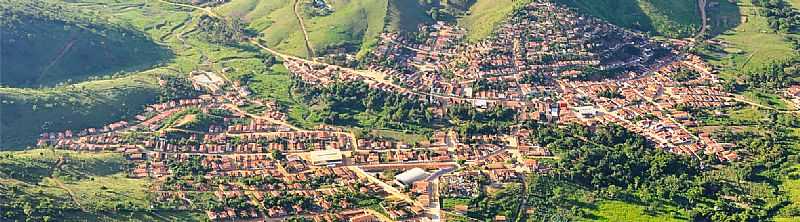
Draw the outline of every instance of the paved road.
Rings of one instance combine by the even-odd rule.
[[[348,170],[349,169],[354,172],[362,178],[365,178],[372,182],[377,184],[383,188],[387,192],[399,198],[404,201],[412,204],[413,205],[419,205],[418,203],[405,194],[388,184],[382,181],[367,173],[360,168],[356,166],[348,166]]]

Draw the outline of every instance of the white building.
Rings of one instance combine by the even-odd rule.
[[[424,170],[420,168],[414,168],[409,170],[395,176],[395,182],[399,185],[403,187],[407,187],[412,185],[415,182],[428,178],[430,174]]]

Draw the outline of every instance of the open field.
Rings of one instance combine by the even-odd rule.
[[[370,134],[375,136],[391,138],[400,141],[411,144],[416,143],[429,143],[427,135],[423,135],[410,132],[403,132],[391,130],[381,129],[376,129],[369,132]]]
[[[479,0],[470,7],[468,15],[458,20],[459,25],[468,31],[467,39],[470,41],[476,41],[488,37],[492,32],[495,26],[503,22],[513,10],[515,6],[522,4],[524,1],[502,0]]]
[[[781,97],[772,93],[766,92],[752,91],[748,91],[742,94],[750,101],[766,106],[772,107],[778,109],[789,109],[789,103]]]
[[[629,203],[618,201],[604,201],[599,203],[597,209],[591,212],[595,215],[589,221],[650,221],[654,222],[669,221],[686,221],[688,220],[684,215],[676,214],[674,216],[669,213],[659,213],[655,215],[651,215],[646,212],[645,213],[646,207]],[[676,209],[663,209],[659,207],[658,211],[670,211],[677,212]]]
[[[737,6],[732,6],[732,3],[725,1],[720,1],[721,7],[734,9],[738,7],[742,22],[732,29],[722,33],[714,38],[731,44],[729,48],[725,48],[726,54],[719,56],[706,56],[712,64],[722,67],[721,77],[730,79],[738,77],[742,71],[761,67],[768,62],[787,58],[792,55],[793,51],[790,43],[785,41],[783,34],[775,33],[769,28],[766,18],[758,14],[758,8],[753,6],[751,2],[747,1],[738,1]],[[736,13],[731,13],[728,17],[736,15]]]
[[[795,8],[800,10],[800,0],[787,0],[787,2],[788,2]]]

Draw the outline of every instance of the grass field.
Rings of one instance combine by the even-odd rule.
[[[675,212],[673,213],[659,213],[655,215],[651,215],[646,212],[646,207],[629,203],[618,201],[605,201],[598,204],[598,208],[593,211],[594,217],[586,220],[589,221],[650,221],[654,222],[671,221],[689,221],[685,215],[681,215],[676,209],[672,209],[668,207],[660,207],[656,210],[667,212]]]
[[[787,2],[788,2],[795,8],[800,10],[800,0],[787,0]]]
[[[82,205],[89,205],[94,207],[99,210],[106,210],[115,208],[117,204],[124,204],[142,209],[148,208],[150,204],[148,196],[149,181],[142,179],[134,179],[126,178],[124,172],[111,175],[91,177],[90,179],[75,181],[69,181],[64,183],[66,188],[71,190],[77,197],[78,202]]]
[[[779,96],[772,93],[755,91],[748,91],[742,94],[750,101],[756,102],[756,103],[778,109],[787,109],[788,107],[787,101],[784,100]]]
[[[426,135],[417,134],[412,132],[403,132],[391,130],[381,129],[377,129],[375,130],[371,130],[369,133],[375,136],[390,138],[410,144],[419,143],[429,143],[428,138],[430,137]]]
[[[458,20],[459,25],[468,31],[467,39],[474,42],[480,40],[489,36],[497,25],[503,22],[511,13],[516,5],[524,4],[525,1],[503,0],[478,0],[470,7],[468,15]]]
[[[443,198],[442,201],[442,209],[451,210],[453,210],[455,206],[460,205],[465,205],[469,206],[470,199],[468,198]]]
[[[274,65],[269,71],[255,75],[255,77],[248,85],[257,96],[268,99],[273,99],[283,104],[291,104],[295,103],[293,98],[291,98],[290,86],[291,80],[289,71],[282,65]]]
[[[737,78],[743,70],[749,70],[760,67],[771,61],[783,59],[791,56],[793,52],[791,44],[785,41],[783,34],[773,32],[768,26],[766,18],[758,14],[758,8],[753,6],[750,1],[742,0],[737,3],[738,7],[726,1],[720,1],[721,7],[737,9],[740,11],[730,12],[729,18],[740,14],[742,16],[740,24],[732,29],[721,33],[715,39],[730,43],[730,47],[726,48],[727,54],[720,56],[708,56],[709,62],[723,68],[721,76],[724,78]]]
[[[759,121],[763,120],[767,118],[767,114],[763,111],[753,106],[751,106],[747,108],[731,110],[727,113],[730,117],[731,118],[735,120],[754,121]]]

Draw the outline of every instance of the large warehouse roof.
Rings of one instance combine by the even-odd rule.
[[[395,179],[399,182],[407,186],[412,184],[417,181],[421,180],[426,179],[429,175],[426,171],[420,168],[414,168],[395,176]]]

